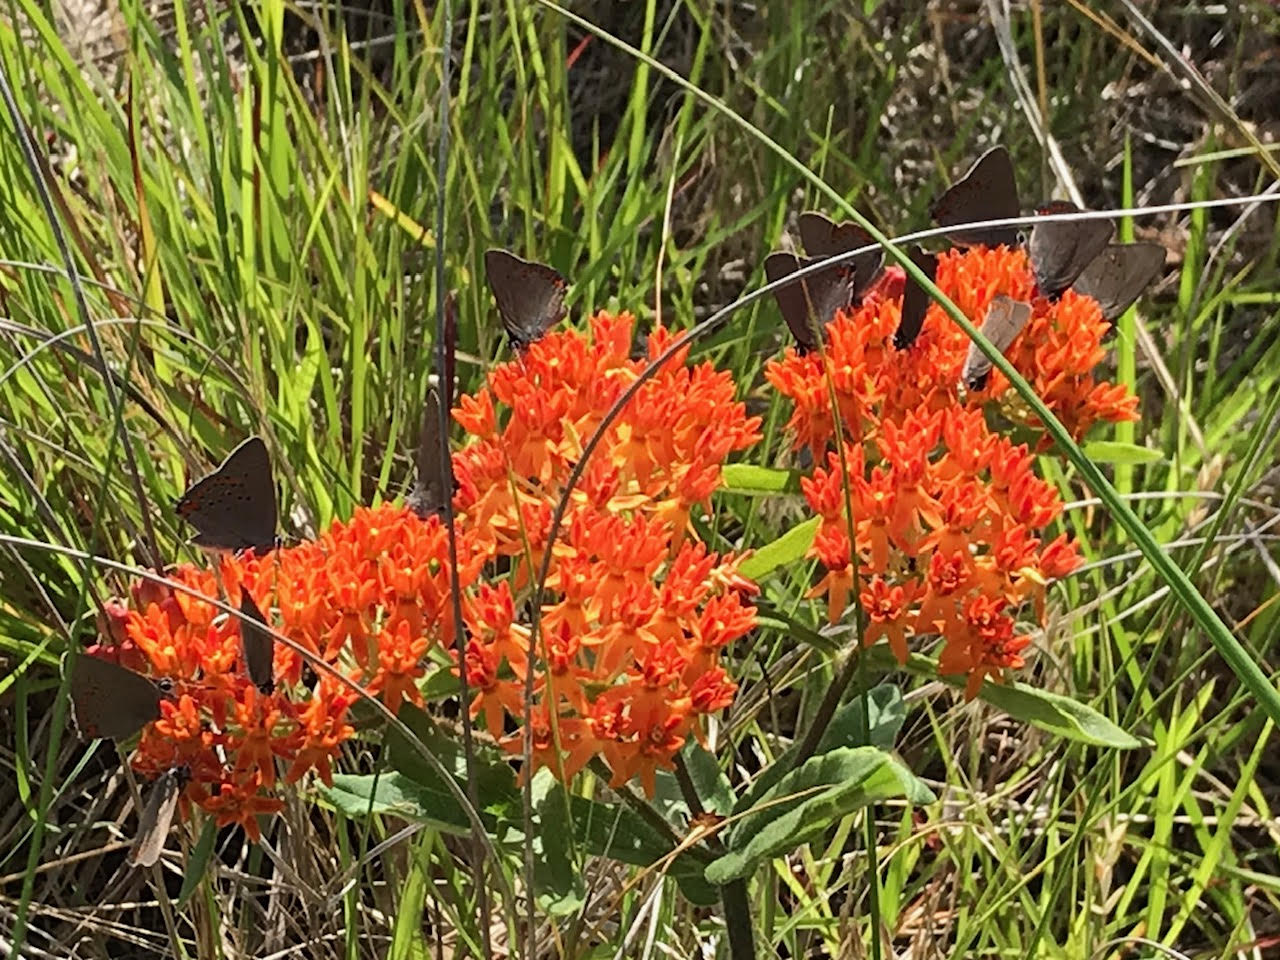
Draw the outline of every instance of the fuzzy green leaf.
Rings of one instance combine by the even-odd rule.
[[[1023,683],[1001,684],[985,682],[979,695],[981,699],[1016,719],[1071,740],[1096,746],[1120,749],[1133,749],[1142,745],[1140,741],[1094,709],[1069,697],[1049,692]]]
[[[708,866],[705,876],[711,882],[721,884],[749,876],[760,862],[786,853],[822,834],[830,825],[869,804],[893,797],[903,797],[916,804],[935,801],[933,793],[894,757],[874,747],[842,748],[811,758],[768,790],[729,833],[728,852]]]
[[[856,697],[837,709],[813,754],[821,755],[842,747],[872,746],[885,750],[891,749],[906,716],[905,704],[900,689],[890,684],[882,684],[868,691],[869,721],[866,725],[869,735],[868,743],[859,742],[863,726],[863,703],[861,697]],[[768,767],[760,773],[734,808],[734,813],[739,813],[758,804],[766,792],[770,790],[790,767],[791,759],[799,748],[799,743],[794,743]]]
[[[443,832],[458,835],[470,834],[470,823],[457,801],[446,788],[432,789],[393,771],[375,775],[355,775],[335,774],[333,787],[320,786],[322,794],[337,810],[354,819],[362,819],[371,814],[390,814],[425,823]]]

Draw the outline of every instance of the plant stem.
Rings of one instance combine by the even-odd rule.
[[[729,882],[721,887],[721,896],[729,941],[731,960],[754,960],[756,953],[747,884],[747,880],[743,878]]]
[[[721,886],[721,899],[728,936],[731,960],[754,960],[756,953],[746,877]],[[675,757],[675,776],[683,797],[692,816],[699,816],[705,811],[681,754]],[[713,834],[706,841],[713,850],[723,851],[723,845],[718,836]]]
[[[846,689],[852,681],[861,660],[861,650],[855,649],[849,652],[840,668],[835,681],[828,688],[808,729],[793,756],[787,772],[796,768],[814,755]]]

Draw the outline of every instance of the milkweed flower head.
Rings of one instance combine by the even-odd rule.
[[[455,457],[455,512],[466,649],[461,665],[456,661],[446,528],[395,504],[359,509],[314,540],[265,555],[223,555],[213,569],[184,564],[168,574],[190,593],[140,581],[128,605],[114,603],[104,615],[101,653],[170,684],[159,718],[144,729],[132,765],[146,777],[184,766],[191,774],[182,799],[258,838],[258,817],[282,809],[281,787],[311,773],[329,785],[343,744],[353,735],[350,711],[357,694],[325,670],[317,675],[289,645],[274,643],[273,689],[256,688],[245,672],[240,621],[203,598],[222,596],[233,609],[247,590],[272,628],[395,711],[404,701],[422,705],[421,684],[435,658],[466,676],[472,713],[508,750],[520,753],[525,715],[524,685],[532,679],[533,762],[569,779],[594,756],[606,759],[616,785],[636,778],[648,790],[689,736],[701,736],[701,718],[730,704],[736,687],[720,664],[723,648],[754,628],[753,585],[736,573],[738,557],[713,553],[697,540],[692,521],[719,485],[724,460],[759,440],[759,420],[747,416],[730,377],[707,363],[690,365],[684,350],[643,385],[612,424],[574,491],[555,546],[541,613],[541,641],[533,651],[526,608],[557,503],[586,442],[617,398],[673,339],[663,327],[648,334],[645,356],[632,358],[633,317],[599,313],[586,332],[550,333],[511,361],[497,366],[480,392],[460,398],[452,416],[470,436]]]
[[[648,333],[645,356],[632,359],[633,316],[598,313],[591,319],[587,337],[574,331],[550,333],[517,358],[494,369],[478,395],[461,399],[454,414],[472,438],[455,457],[459,524],[484,540],[490,571],[510,571],[497,585],[476,590],[469,609],[466,667],[472,713],[514,753],[522,747],[523,695],[529,661],[535,662],[533,724],[534,763],[569,779],[594,756],[608,761],[615,785],[636,777],[652,793],[656,771],[667,767],[689,736],[701,735],[700,717],[729,705],[735,689],[720,663],[722,649],[754,628],[753,585],[736,574],[737,556],[714,554],[698,541],[691,522],[720,484],[724,460],[759,440],[759,418],[748,417],[730,376],[707,363],[690,365],[683,349],[637,390],[603,436],[571,497],[553,552],[541,613],[541,641],[531,659],[528,630],[514,623],[515,596],[528,594],[550,534],[552,515],[586,443],[615,402],[674,338],[661,326]]]
[[[966,674],[966,696],[975,696],[984,678],[1021,666],[1029,639],[1017,631],[1015,617],[1025,607],[1042,617],[1046,585],[1079,565],[1077,546],[1064,536],[1049,539],[1045,531],[1060,515],[1062,505],[1055,488],[1036,475],[1034,451],[991,430],[986,416],[991,410],[1035,428],[1037,421],[1013,402],[1007,379],[995,369],[981,391],[965,391],[959,382],[970,340],[935,303],[930,305],[917,340],[902,351],[891,343],[901,317],[901,276],[882,285],[857,307],[839,313],[827,327],[825,351],[801,354],[790,348],[766,369],[766,377],[792,404],[789,428],[795,446],[811,450],[816,466],[801,482],[805,499],[821,520],[810,552],[825,572],[809,596],[826,598],[830,622],[840,622],[856,592],[866,616],[865,644],[884,640],[904,663],[913,639],[939,637],[944,641],[938,669],[945,674]],[[1107,326],[1097,302],[1069,291],[1055,303],[1034,295],[1034,280],[1023,250],[975,248],[940,255],[935,283],[978,325],[996,294],[1032,303],[1032,318],[1006,356],[1076,438],[1098,422],[1136,419],[1136,399],[1122,386],[1097,380],[1093,371],[1104,355],[1100,343]],[[832,391],[846,446],[847,496],[841,460],[834,450],[837,419],[829,402]]]
[[[292,784],[311,771],[328,785],[342,744],[354,734],[348,713],[358,696],[332,675],[304,669],[304,658],[286,644],[274,643],[273,688],[261,691],[249,680],[243,668],[241,622],[200,597],[226,595],[234,608],[247,590],[274,629],[377,696],[393,711],[405,700],[421,704],[419,685],[427,670],[430,648],[452,644],[453,621],[446,606],[449,594],[446,532],[437,518],[423,520],[398,506],[357,509],[349,521],[334,523],[319,539],[258,557],[248,554],[221,557],[216,571],[188,565],[171,570],[169,578],[197,595],[148,584],[137,588],[123,624],[126,665],[170,681],[174,695],[161,703],[161,718],[145,728],[132,764],[143,775],[156,776],[178,765],[192,773],[183,798],[215,815],[219,824],[238,823],[255,839],[258,833],[257,815],[280,810],[279,780]],[[460,572],[464,586],[474,579],[476,565],[462,537]]]

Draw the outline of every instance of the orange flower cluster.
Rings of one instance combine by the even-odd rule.
[[[1057,490],[1036,476],[1032,451],[990,431],[984,408],[1005,395],[1009,382],[996,370],[983,391],[964,393],[959,380],[970,341],[936,304],[930,306],[918,340],[901,352],[891,342],[900,319],[901,282],[884,284],[856,309],[842,312],[827,326],[825,351],[802,355],[793,350],[767,368],[766,379],[795,404],[789,423],[796,447],[809,447],[819,464],[801,483],[805,498],[822,519],[810,552],[827,571],[810,596],[826,596],[830,622],[841,620],[856,587],[867,619],[866,645],[885,637],[898,659],[905,662],[912,637],[940,636],[944,642],[939,668],[945,674],[967,674],[966,696],[975,697],[985,676],[1000,677],[1005,669],[1021,667],[1028,638],[1017,634],[1014,615],[1028,601],[1041,616],[1046,585],[1079,565],[1078,551],[1063,535],[1045,544],[1039,534],[1061,514]],[[1121,386],[1095,381],[1092,371],[1103,355],[1100,340],[1107,327],[1096,302],[1068,291],[1056,304],[1032,296],[1034,282],[1024,251],[1001,248],[952,251],[939,257],[936,284],[978,324],[997,293],[1033,303],[1033,318],[1006,354],[1055,414],[1078,437],[1096,422],[1135,419],[1136,400]],[[829,371],[845,438],[848,491],[834,445],[835,427],[824,363]],[[847,502],[852,508],[857,549],[850,543]],[[1005,403],[1003,413],[1017,418],[1018,410]]]
[[[301,655],[286,645],[274,644],[274,690],[265,693],[254,686],[244,672],[240,621],[196,597],[144,582],[134,590],[134,605],[123,618],[122,662],[173,682],[173,697],[161,704],[162,718],[144,730],[133,765],[141,773],[155,776],[177,765],[189,768],[192,778],[183,796],[216,816],[219,824],[238,823],[257,838],[257,814],[278,811],[277,762],[284,767],[284,782],[295,782],[310,770],[331,785],[331,763],[353,731],[346,715],[357,696],[330,675],[307,675]],[[207,597],[223,593],[237,600],[246,589],[277,630],[380,697],[392,711],[404,700],[422,704],[418,683],[426,673],[426,654],[433,644],[452,644],[446,532],[437,519],[423,521],[399,506],[357,510],[350,522],[336,523],[318,540],[259,556],[224,556],[217,572],[183,565],[168,576]],[[464,585],[474,580],[476,564],[464,553],[460,567]]]
[[[606,434],[574,492],[553,557],[544,601],[533,729],[535,763],[570,779],[593,755],[605,757],[616,785],[636,777],[652,793],[656,769],[668,767],[690,733],[699,734],[699,716],[728,706],[736,687],[719,664],[722,648],[753,629],[756,611],[744,598],[755,587],[735,574],[736,558],[713,555],[692,536],[691,516],[719,485],[724,459],[758,441],[759,420],[747,416],[730,377],[707,363],[689,367],[683,350],[641,387]],[[523,716],[522,690],[527,676],[528,631],[515,624],[513,592],[532,582],[549,536],[551,515],[585,443],[616,399],[673,339],[663,327],[648,335],[648,358],[630,359],[633,317],[600,313],[591,319],[589,339],[572,332],[550,334],[490,374],[488,387],[462,401],[454,416],[476,438],[455,457],[459,522],[511,580],[478,590],[470,605],[466,677],[475,694],[471,707],[495,737]],[[513,753],[523,746],[519,731],[503,739]]]
[[[736,557],[711,554],[694,536],[691,518],[718,487],[725,458],[757,441],[759,424],[735,399],[732,379],[706,363],[690,367],[683,352],[641,389],[607,433],[573,498],[553,556],[533,681],[535,762],[569,779],[593,756],[605,757],[617,785],[636,777],[652,793],[656,769],[666,767],[705,714],[727,707],[736,688],[719,663],[722,649],[754,627],[753,585],[736,575]],[[458,548],[467,644],[464,664],[474,713],[509,750],[520,752],[531,629],[518,621],[550,530],[551,514],[584,443],[611,405],[648,363],[631,357],[633,318],[601,314],[591,319],[589,335],[553,332],[490,374],[488,387],[462,400],[453,415],[473,437],[455,457]],[[279,810],[278,781],[295,782],[310,771],[331,784],[331,764],[353,731],[347,716],[356,696],[329,674],[313,675],[293,648],[274,644],[273,690],[257,689],[245,673],[240,621],[197,597],[142,582],[128,607],[112,606],[104,625],[117,644],[98,651],[172,685],[160,719],[144,729],[133,763],[141,774],[155,776],[180,765],[191,772],[183,799],[258,837],[257,815]],[[235,607],[246,590],[274,629],[397,709],[403,700],[422,704],[421,685],[433,647],[454,653],[446,530],[438,518],[420,519],[405,508],[387,505],[357,511],[315,540],[260,556],[224,555],[215,571],[184,565],[168,575],[205,597],[226,596]],[[649,358],[672,342],[661,327],[648,335]]]

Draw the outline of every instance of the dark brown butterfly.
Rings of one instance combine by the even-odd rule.
[[[522,351],[542,337],[555,324],[565,316],[564,299],[568,283],[561,274],[549,266],[525,260],[506,250],[494,248],[485,252],[486,279],[495,298],[504,327],[513,346],[518,351]]]
[[[1104,319],[1114,320],[1127,310],[1162,270],[1165,262],[1165,247],[1152,243],[1110,244],[1089,264],[1073,284],[1076,293],[1094,298],[1101,306]]]
[[[252,683],[264,695],[270,694],[274,689],[274,637],[264,628],[267,622],[265,617],[248,590],[242,586],[241,591],[240,611],[244,617],[239,622],[246,671]]]
[[[147,677],[108,660],[82,652],[75,658],[70,679],[73,724],[82,740],[101,738],[120,741],[129,739],[149,723],[161,718],[160,704],[165,695],[165,690]]]
[[[883,270],[884,254],[868,232],[852,222],[835,223],[824,215],[815,211],[800,213],[798,220],[801,241],[808,256],[817,258],[833,256],[871,245],[873,249],[844,262],[853,268],[855,285],[853,295],[854,302],[860,302],[863,296],[879,278]]]
[[[982,334],[1002,353],[1006,350],[1026,325],[1033,313],[1030,304],[1015,300],[1002,294],[994,297],[989,306],[980,328]],[[977,391],[985,387],[993,364],[975,343],[971,341],[962,372],[962,379],[968,389]]]
[[[897,349],[906,349],[915,341],[922,327],[931,299],[925,290],[908,275],[906,279],[902,303],[900,323],[894,335],[894,344]],[[912,262],[926,274],[931,281],[935,280],[937,268],[937,257],[924,251],[917,245],[913,245],[906,250]]]
[[[408,507],[418,516],[425,519],[431,516],[443,516],[446,506],[446,496],[453,496],[453,482],[449,483],[447,494],[445,477],[446,463],[442,457],[440,429],[440,404],[439,395],[435,387],[429,387],[423,410],[416,459],[416,474],[414,486],[406,501]]]
[[[139,817],[138,830],[134,843],[128,855],[128,863],[132,866],[151,867],[159,860],[182,791],[190,779],[190,770],[185,767],[174,767],[163,774],[152,783],[146,804]]]
[[[815,351],[819,346],[818,335],[832,319],[837,311],[851,305],[855,281],[853,270],[841,263],[805,276],[802,280],[776,288],[773,292],[784,320],[795,338],[801,353]],[[782,279],[811,264],[820,263],[819,259],[797,258],[793,253],[775,252],[767,257],[764,264],[766,279],[771,283]]]
[[[1093,219],[1088,220],[1040,222],[1033,227],[1028,244],[1028,254],[1040,293],[1051,301],[1056,301],[1107,246],[1114,232],[1114,226],[1110,220]],[[1037,210],[1037,213],[1049,215],[1078,212],[1079,208],[1069,201],[1055,201]]]
[[[1020,208],[1016,181],[1010,156],[1004,146],[996,146],[984,153],[961,179],[957,181],[936,200],[930,210],[932,219],[942,227],[972,222],[1019,217]],[[1015,226],[986,227],[949,231],[946,235],[954,242],[965,246],[984,245],[990,247],[1002,245],[1013,247],[1018,243],[1018,232]]]
[[[176,512],[197,530],[196,544],[209,548],[235,551],[252,548],[256,553],[269,552],[276,544],[277,508],[275,488],[268,451],[260,437],[252,436],[239,445],[214,472],[193,484],[176,503]]]

